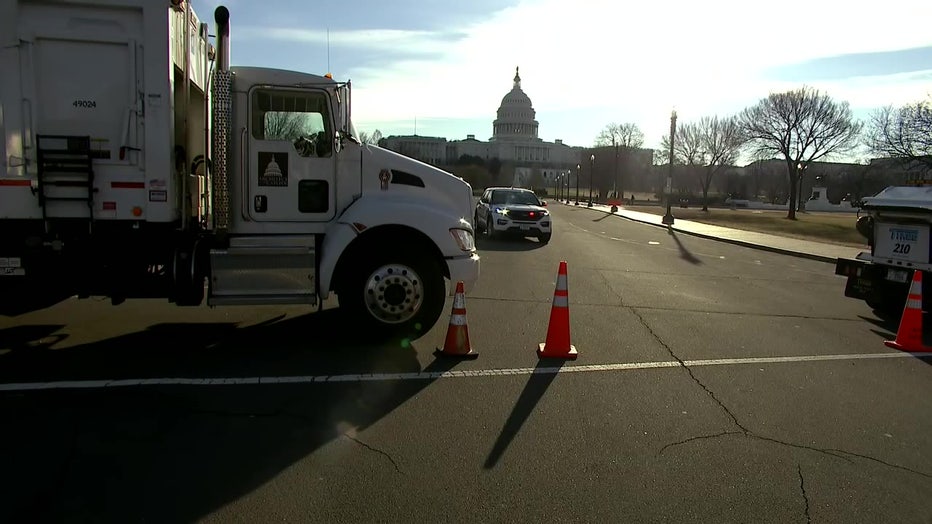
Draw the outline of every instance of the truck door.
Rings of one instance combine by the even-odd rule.
[[[334,127],[328,94],[325,90],[267,87],[255,87],[250,90],[249,133],[247,152],[249,167],[247,174],[248,202],[245,203],[250,217],[255,221],[276,222],[306,222],[329,221],[335,216],[335,178]]]

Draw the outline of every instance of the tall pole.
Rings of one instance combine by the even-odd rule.
[[[570,168],[566,173],[565,180],[565,190],[564,195],[566,203],[569,204],[570,200],[569,198],[570,178],[572,172]]]
[[[613,142],[615,149],[615,169],[614,198],[615,202],[621,202],[621,198],[619,193],[618,175],[619,153],[619,145],[616,141],[616,137],[613,137]],[[611,207],[611,212],[614,213],[618,210],[618,204],[613,203]]]
[[[620,189],[618,176],[619,164],[619,145],[617,142],[614,144],[615,150],[615,185],[614,183],[615,198],[620,200]],[[612,142],[615,142],[614,138]]]
[[[674,218],[671,209],[672,187],[672,183],[674,156],[674,142],[676,126],[676,113],[674,109],[671,115],[670,136],[669,160],[668,169],[668,174],[666,186],[666,200],[667,198],[666,213],[662,219],[662,223],[668,226],[674,224]]]
[[[581,165],[577,163],[576,191],[575,201],[575,205],[579,206],[579,182],[581,170]]]
[[[589,197],[587,207],[593,207],[592,200],[592,190],[594,170],[594,161],[595,157],[594,154],[590,156],[590,161],[589,184]]]

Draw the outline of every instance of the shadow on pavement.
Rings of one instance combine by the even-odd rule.
[[[500,239],[490,240],[482,236],[477,241],[477,248],[481,251],[528,251],[541,248],[547,245],[534,238],[526,237],[498,238]]]
[[[51,307],[65,300],[71,296],[71,292],[64,292],[56,293],[45,291],[25,291],[15,288],[11,290],[7,289],[0,290],[0,293],[10,292],[15,298],[11,299],[7,297],[0,304],[0,316],[14,317]]]
[[[54,337],[48,336],[56,326],[21,326],[0,330],[0,347],[14,350],[0,356],[0,382],[142,378],[173,376],[217,377],[271,375],[363,373],[376,369],[383,372],[411,371],[409,364],[415,360],[399,362],[401,356],[415,357],[409,341],[400,340],[387,343],[372,344],[334,308],[284,319],[280,317],[240,328],[237,323],[160,323],[143,330],[116,337],[64,348],[53,348],[54,344],[67,337],[67,332]]]
[[[328,443],[343,438],[359,453],[371,453],[355,434],[383,418],[434,382],[430,375],[422,379],[235,386],[157,386],[0,393],[0,459],[4,473],[0,491],[0,522],[89,521],[192,522],[251,492]],[[159,324],[141,332],[56,351],[40,342],[59,326],[34,326],[0,331],[0,340],[13,349],[0,357],[2,382],[23,382],[27,380],[138,377],[322,375],[393,372],[416,373],[422,369],[411,344],[369,345],[339,342],[334,316],[326,311],[239,329],[233,324]],[[428,373],[450,371],[459,361],[437,359],[424,370]]]
[[[680,257],[694,265],[702,265],[702,261],[691,253],[681,242],[675,232],[671,228],[668,231],[673,238],[676,243],[680,253]]]
[[[514,438],[532,413],[540,400],[558,374],[559,369],[566,363],[562,361],[554,363],[544,359],[539,361],[520,396],[517,400],[513,409],[484,464],[484,469],[491,469],[496,466]]]

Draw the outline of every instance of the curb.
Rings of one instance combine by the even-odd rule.
[[[635,222],[650,225],[667,229],[692,236],[731,244],[766,251],[833,264],[837,263],[838,258],[810,253],[781,248],[745,241],[725,238],[707,234],[694,232],[681,229],[674,226],[669,226],[662,224],[658,224],[648,221],[642,220],[600,209],[590,208],[585,208],[595,210],[610,215]]]

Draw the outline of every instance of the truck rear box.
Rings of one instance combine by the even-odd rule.
[[[169,2],[138,0],[38,1],[12,0],[0,5],[0,68],[5,72],[0,81],[0,150],[5,164],[0,174],[0,219],[88,218],[87,188],[77,185],[78,173],[63,182],[61,175],[40,182],[40,136],[71,137],[89,141],[92,175],[92,220],[143,220],[161,222],[176,220],[179,214],[178,186],[181,181],[175,161],[176,144],[187,150],[186,161],[205,150],[204,118],[186,124],[196,132],[184,135],[185,116],[174,111],[184,92],[184,13],[170,9]],[[206,76],[206,33],[194,18],[192,26],[190,92],[195,93],[191,108],[206,107],[206,98],[202,94]],[[43,203],[38,195],[44,191],[52,198]]]

